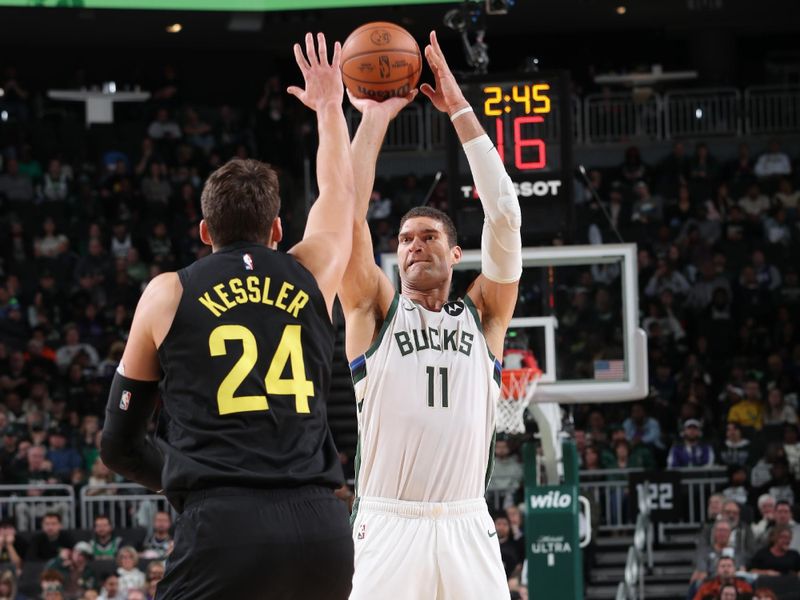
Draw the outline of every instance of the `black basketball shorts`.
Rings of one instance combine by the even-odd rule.
[[[346,600],[351,592],[353,569],[353,545],[346,505],[335,497],[331,489],[315,486],[306,486],[292,489],[258,490],[242,488],[213,488],[189,494],[183,511],[176,520],[174,549],[167,561],[165,576],[158,586],[155,600]]]

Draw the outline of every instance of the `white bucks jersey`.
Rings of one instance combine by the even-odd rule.
[[[495,405],[499,394],[500,364],[488,351],[475,305],[468,299],[446,303],[440,312],[432,312],[396,293],[377,339],[365,354],[350,364],[358,409],[359,445],[355,463],[357,496],[426,502],[448,502],[482,497],[491,474],[495,429]]]

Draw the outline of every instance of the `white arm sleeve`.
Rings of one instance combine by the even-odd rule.
[[[508,175],[494,146],[486,134],[465,143],[463,146],[485,214],[481,246],[482,272],[485,277],[497,283],[512,283],[520,279],[522,272],[521,243],[521,212],[512,181]]]

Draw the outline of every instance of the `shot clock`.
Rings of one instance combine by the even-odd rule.
[[[572,206],[573,202],[571,105],[568,75],[564,72],[528,73],[515,76],[466,81],[462,86],[465,96],[494,144],[517,191],[523,216],[523,244],[547,243],[557,234],[569,239],[572,234]],[[450,186],[452,211],[461,236],[468,245],[474,245],[479,241],[483,217],[465,157],[456,139],[450,142],[449,172],[459,172],[459,179]]]
[[[493,130],[495,143],[502,160],[505,164],[506,144],[507,138],[511,137],[514,156],[514,167],[518,170],[540,170],[547,167],[547,145],[534,126],[543,124],[547,115],[552,114],[552,102],[550,96],[551,87],[549,83],[530,84],[526,83],[517,83],[509,86],[496,84],[483,86],[482,91],[485,98],[482,109],[482,115],[486,118],[495,118]],[[528,156],[524,156],[526,149],[530,149]],[[515,113],[510,119],[505,116]],[[513,132],[513,136],[509,136],[509,129]]]

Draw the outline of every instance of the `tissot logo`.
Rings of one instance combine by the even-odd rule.
[[[521,198],[534,197],[554,197],[559,195],[562,184],[562,180],[555,179],[553,180],[546,180],[513,182],[517,196]],[[460,187],[463,199],[478,199],[477,190],[471,185],[465,185]]]
[[[543,495],[534,495],[530,497],[530,504],[532,509],[551,508],[567,508],[571,505],[572,501],[571,495],[563,494],[555,490]]]
[[[453,316],[457,316],[461,314],[464,310],[464,306],[463,302],[449,302],[444,305],[443,308],[449,315]]]

